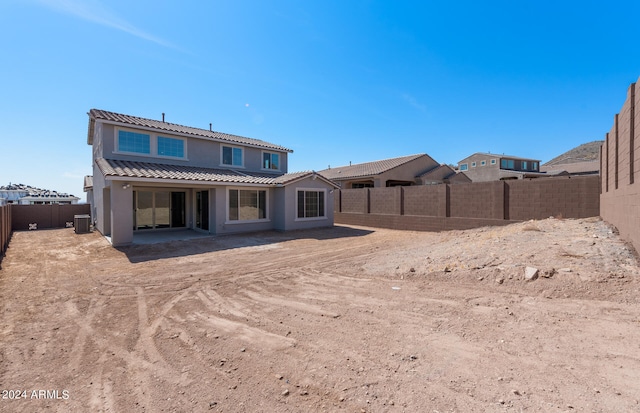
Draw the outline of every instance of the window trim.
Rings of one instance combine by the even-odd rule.
[[[480,163],[480,166],[486,166],[486,160],[482,160]]]
[[[473,168],[477,167],[475,166],[477,165],[475,161],[473,162],[471,162],[471,167]]]
[[[278,171],[278,172],[282,170],[281,163],[282,165],[282,154],[278,152],[272,151],[263,150],[261,153],[260,164],[261,162],[261,169],[265,171]],[[264,156],[265,154],[276,155],[278,156],[278,163],[277,168],[265,168],[264,163]],[[271,161],[272,157],[270,155],[270,163]]]
[[[225,167],[245,168],[245,148],[240,146],[235,145],[221,144],[220,147],[220,166]],[[232,164],[224,164],[224,148],[227,147],[232,149]],[[241,165],[237,165],[233,164],[233,150],[238,148],[241,152]]]
[[[295,207],[294,211],[295,217],[294,221],[299,222],[318,221],[323,220],[327,220],[328,197],[326,188],[317,188],[299,187],[295,187]],[[298,193],[301,192],[311,192],[324,193],[323,216],[313,217],[298,217],[298,206],[299,208]]]
[[[469,167],[468,163],[461,163],[459,169],[461,171],[467,171]]]
[[[495,159],[491,159],[490,162],[491,165],[495,165],[497,164],[497,160],[494,158]]]
[[[245,187],[227,187],[226,190],[225,220],[225,224],[234,225],[241,224],[263,223],[271,221],[269,213],[270,213],[269,206],[269,192],[270,192],[267,188]],[[264,191],[265,193],[265,218],[254,219],[248,220],[230,220],[230,204],[231,196],[229,192],[233,190],[242,191],[255,191],[253,192]],[[240,191],[237,195],[240,196]]]

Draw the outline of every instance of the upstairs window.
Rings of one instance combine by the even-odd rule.
[[[496,163],[496,159],[491,159],[490,163],[491,165],[495,165]]]
[[[527,171],[528,169],[528,162],[526,161],[522,161],[522,170]]]
[[[538,171],[538,162],[532,162],[532,170],[534,171]]]
[[[184,158],[184,141],[180,139],[168,138],[169,137],[158,136],[157,140],[158,148],[158,155],[163,156],[168,156],[173,157]]]
[[[262,168],[265,169],[278,170],[280,169],[279,154],[277,153],[263,152]]]
[[[476,162],[472,162],[471,165],[472,168],[475,168],[476,166]]]
[[[514,160],[505,159],[501,159],[501,169],[515,169],[515,164]]]
[[[464,163],[460,165],[460,171],[464,171],[468,170],[468,164],[466,163]]]
[[[222,146],[222,164],[230,166],[243,166],[243,152],[242,148],[226,146]]]
[[[144,134],[128,131],[122,130],[118,130],[118,151],[123,152],[128,152],[146,154],[150,154],[150,135]]]

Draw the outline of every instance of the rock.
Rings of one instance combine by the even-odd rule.
[[[512,393],[515,395],[521,396],[519,395],[521,395],[520,391],[516,389],[512,389]]]
[[[286,389],[281,393],[283,397],[284,396],[288,396],[290,392],[288,391],[290,390]]]
[[[528,281],[532,281],[538,278],[539,270],[536,268],[532,267],[526,267],[525,270],[525,280]]]
[[[283,376],[279,374],[276,374],[275,377],[277,380],[282,380],[283,378]]]
[[[497,277],[495,280],[496,283],[498,284],[502,284],[504,282],[504,278],[502,277]]]
[[[557,273],[554,267],[549,270],[545,270],[541,275],[545,278],[550,278]]]
[[[413,273],[416,271],[415,268],[411,267],[409,271]]]
[[[557,271],[561,272],[572,272],[571,268],[562,268]]]

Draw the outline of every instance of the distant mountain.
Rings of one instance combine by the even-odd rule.
[[[604,141],[600,140],[583,144],[564,153],[543,164],[543,166],[565,165],[566,164],[597,161],[599,158],[600,148]]]

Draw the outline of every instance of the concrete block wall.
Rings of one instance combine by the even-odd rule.
[[[627,95],[619,114],[614,115],[612,128],[605,135],[605,141],[601,149],[601,175],[602,181],[600,199],[600,214],[603,219],[616,227],[619,231],[622,238],[632,243],[636,250],[640,252],[640,130],[640,98],[637,88],[637,83],[632,83],[627,90]]]
[[[599,216],[600,212],[599,196],[600,182],[598,177],[557,177],[559,178],[538,179],[530,181],[526,180],[519,180],[505,181],[506,189],[506,203],[505,218],[513,220],[544,219],[552,216],[558,218],[575,218]]]
[[[12,234],[12,223],[11,219],[12,215],[12,205],[5,205],[0,207],[0,263],[1,263],[9,244],[10,239]]]
[[[402,187],[396,187],[368,188],[369,194],[370,209],[369,212],[373,214],[384,214],[399,215],[401,214],[402,206],[401,195]]]
[[[362,189],[347,189],[339,191],[339,197],[336,197],[338,203],[340,207],[335,210],[348,213],[368,213],[368,188]]]
[[[469,218],[494,219],[504,219],[504,181],[494,181],[490,182],[483,182],[460,184],[450,186],[450,217]]]
[[[449,187],[446,185],[426,185],[424,186],[415,186],[403,187],[404,203],[404,215],[443,217],[447,217],[447,208],[448,191]]]
[[[550,216],[568,218],[585,218],[599,215],[600,180],[598,176],[562,177],[523,180],[483,182],[451,185],[416,186],[397,188],[370,188],[342,190],[338,195],[343,201],[336,202],[335,223],[342,224],[426,231],[437,231],[453,229],[465,229],[490,225],[500,225],[532,219],[544,219]]]

